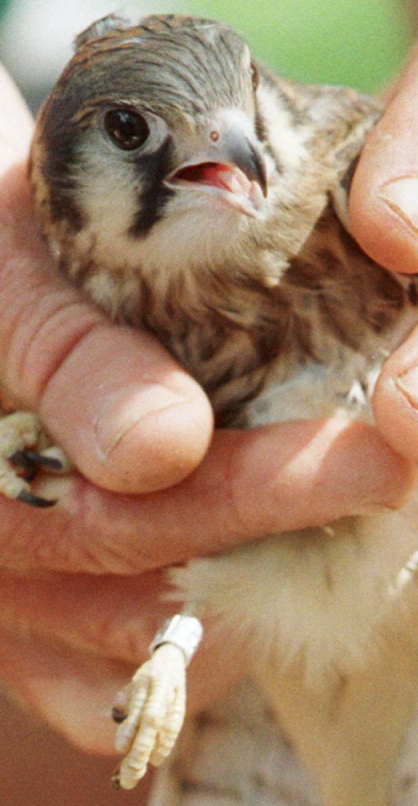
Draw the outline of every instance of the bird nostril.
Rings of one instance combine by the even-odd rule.
[[[216,130],[212,130],[209,136],[212,141],[213,142],[215,143],[219,141],[220,135],[218,131]]]

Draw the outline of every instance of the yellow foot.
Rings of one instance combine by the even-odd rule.
[[[146,773],[148,763],[158,766],[167,758],[173,748],[184,721],[186,682],[186,662],[184,652],[177,646],[166,643],[157,648],[149,661],[139,668],[128,686],[120,692],[113,710],[113,718],[120,723],[116,734],[115,747],[118,752],[127,754],[113,776],[112,781],[115,788],[132,789]]]
[[[174,746],[184,721],[186,701],[186,668],[201,641],[203,629],[199,619],[186,611],[169,619],[158,632],[151,645],[151,658],[138,669],[128,686],[119,693],[113,709],[113,718],[119,725],[116,735],[115,747],[118,752],[126,754],[111,780],[115,788],[132,789],[145,774],[148,762],[157,767],[167,758]]]
[[[0,417],[0,493],[6,496],[37,507],[47,507],[53,505],[55,501],[38,496],[31,492],[30,483],[41,469],[50,472],[68,472],[70,465],[61,449],[51,444],[38,417],[30,412],[21,411]]]

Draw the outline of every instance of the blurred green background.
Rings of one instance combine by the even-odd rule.
[[[242,32],[251,45],[255,55],[283,74],[305,81],[349,84],[366,91],[375,91],[394,75],[402,63],[412,39],[412,28],[403,0],[276,0],[240,0],[209,0],[204,3],[198,0],[188,0],[176,5],[190,12],[225,20]]]
[[[224,20],[232,25],[245,36],[256,56],[284,75],[303,81],[347,84],[368,92],[376,92],[397,73],[413,40],[413,25],[414,9],[418,9],[418,0],[205,0],[127,0],[56,0],[0,0],[0,58],[7,65],[34,109],[42,100],[70,56],[70,44],[75,35],[94,20],[112,11],[122,12],[125,6],[135,20],[149,13],[184,12]]]

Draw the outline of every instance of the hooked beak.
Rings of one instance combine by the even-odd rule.
[[[213,196],[223,203],[251,217],[255,217],[267,195],[267,181],[265,165],[262,156],[247,136],[241,132],[237,133],[230,129],[220,140],[192,158],[185,161],[167,177],[164,183],[169,189],[187,188],[205,192]]]

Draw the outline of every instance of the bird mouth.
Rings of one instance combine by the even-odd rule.
[[[215,197],[224,204],[252,217],[256,216],[262,205],[266,193],[260,182],[252,176],[248,176],[240,167],[220,162],[203,161],[199,163],[185,164],[167,178],[165,185],[170,188],[188,188],[192,190],[200,190]]]

